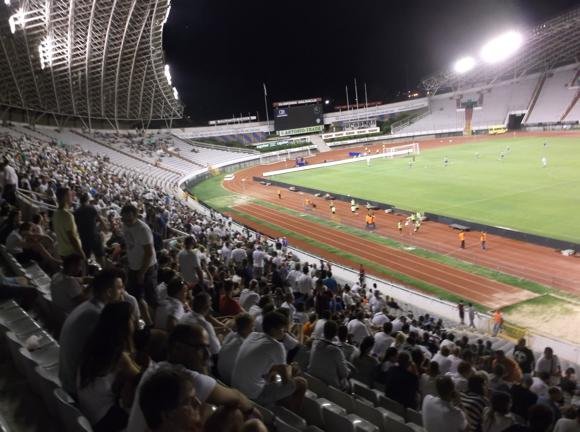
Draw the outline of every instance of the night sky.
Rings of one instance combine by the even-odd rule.
[[[357,78],[359,85],[359,99],[363,101],[362,84],[367,82],[369,101],[392,101],[400,98],[399,93],[416,87],[422,78],[448,67],[460,56],[476,53],[487,39],[504,31],[537,25],[577,5],[579,0],[293,0],[284,2],[277,0],[172,0],[172,10],[165,28],[164,42],[166,61],[170,65],[174,84],[192,122],[202,125],[206,120],[259,113],[260,119],[264,119],[263,81],[267,85],[269,102],[314,97],[328,98],[336,105],[346,104],[345,85],[349,85],[351,103],[354,97],[353,78]]]

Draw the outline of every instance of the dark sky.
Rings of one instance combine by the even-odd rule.
[[[547,20],[577,5],[579,0],[245,0],[173,0],[171,13],[165,29],[164,41],[166,61],[170,65],[174,83],[192,121],[201,124],[207,120],[259,112],[260,118],[264,118],[263,82],[267,83],[269,102],[312,97],[330,98],[336,105],[345,104],[345,84],[353,91],[353,77],[358,79],[360,96],[363,82],[367,83],[369,100],[393,101],[399,91],[414,87],[425,77],[449,66],[457,58],[466,54],[476,54],[485,40],[508,29],[529,27]]]

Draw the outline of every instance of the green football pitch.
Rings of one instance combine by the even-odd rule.
[[[374,159],[369,167],[363,157],[360,162],[278,175],[271,178],[298,186],[308,187],[334,193],[339,193],[390,204],[403,209],[434,213],[569,241],[580,242],[580,137],[503,137],[422,151],[413,165],[410,158]],[[547,166],[543,168],[542,157],[546,158]],[[446,156],[449,164],[444,166]],[[500,159],[502,151],[506,157]]]

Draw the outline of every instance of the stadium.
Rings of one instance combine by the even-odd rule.
[[[266,122],[251,113],[197,124],[190,121],[178,82],[166,60],[166,39],[172,9],[170,0],[67,1],[5,0],[0,6],[0,157],[2,161],[0,245],[0,431],[91,431],[402,431],[491,430],[562,431],[580,428],[580,406],[575,374],[580,362],[580,169],[580,8],[575,7],[525,29],[503,32],[443,70],[430,72],[415,89],[390,102],[368,102],[366,83],[346,86],[346,106],[321,95],[280,100],[262,82]]]

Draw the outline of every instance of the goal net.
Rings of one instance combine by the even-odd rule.
[[[410,143],[412,144],[407,144],[399,146],[389,147],[385,147],[383,150],[383,156],[387,158],[402,157],[406,157],[420,154],[420,147],[419,143]]]

